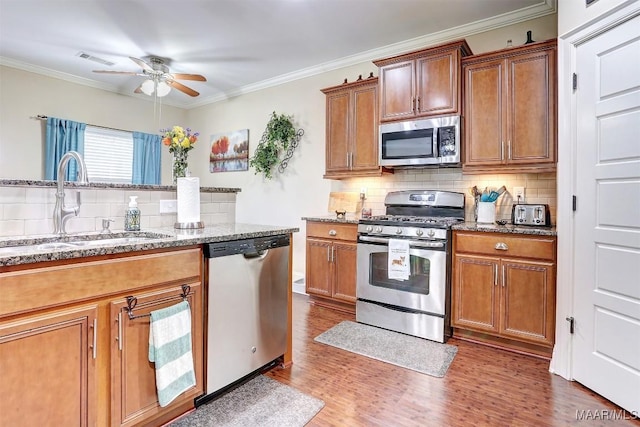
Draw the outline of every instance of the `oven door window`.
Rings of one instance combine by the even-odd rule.
[[[422,129],[415,130],[392,132],[382,134],[382,159],[399,159],[422,158],[431,158],[435,157],[434,148],[434,129]]]
[[[420,257],[415,255],[410,255],[410,272],[408,280],[397,280],[388,278],[388,252],[376,252],[369,255],[370,259],[369,266],[370,270],[369,279],[371,285],[391,289],[402,291],[427,295],[429,294],[429,282],[431,265],[431,261],[427,258]]]

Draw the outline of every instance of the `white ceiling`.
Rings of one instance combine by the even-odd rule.
[[[203,74],[208,82],[180,81],[201,94],[194,99],[174,89],[164,100],[168,104],[189,108],[298,78],[423,47],[445,40],[552,13],[557,0],[173,0],[0,0],[0,64],[43,74],[133,96],[133,90],[141,84],[143,77],[92,73],[96,69],[139,72],[140,68],[127,57],[147,58],[151,56],[170,58],[172,72]],[[78,57],[80,51],[116,64],[110,67]]]

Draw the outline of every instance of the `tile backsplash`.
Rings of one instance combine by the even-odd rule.
[[[380,215],[385,213],[384,199],[387,193],[391,191],[422,189],[442,190],[460,192],[465,194],[465,220],[474,221],[474,200],[470,193],[471,188],[476,185],[481,192],[486,187],[497,189],[503,185],[508,189],[497,201],[496,219],[510,219],[512,206],[514,202],[514,187],[525,187],[525,198],[524,203],[535,203],[548,204],[550,208],[552,224],[555,225],[557,202],[555,173],[523,174],[484,174],[480,175],[462,174],[462,168],[441,168],[437,169],[396,169],[395,173],[373,178],[354,178],[342,181],[342,187],[341,191],[356,192],[366,189],[366,195],[365,207],[371,207],[373,215]]]
[[[96,231],[102,230],[102,219],[109,218],[115,220],[111,225],[111,230],[122,230],[124,226],[124,217],[129,201],[129,196],[138,196],[138,205],[141,211],[141,230],[173,226],[176,221],[176,214],[159,214],[159,200],[176,200],[176,191],[136,190],[101,188],[91,188],[89,189],[80,189],[81,205],[79,215],[68,220],[66,224],[66,231],[70,233]],[[53,230],[53,212],[55,204],[56,187],[36,187],[0,186],[0,237],[40,234],[50,234]],[[205,225],[221,223],[235,222],[236,194],[224,192],[200,192],[200,216]],[[65,201],[70,205],[75,204],[75,189],[66,189]]]

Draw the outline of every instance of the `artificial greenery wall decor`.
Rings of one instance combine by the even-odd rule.
[[[304,132],[302,129],[296,130],[292,121],[292,116],[288,116],[283,114],[277,115],[274,110],[260,141],[249,163],[255,170],[255,174],[262,173],[267,180],[273,178],[273,167],[280,162],[278,169],[281,174],[283,172],[293,154],[293,150],[297,147],[299,141]],[[280,160],[282,153],[285,153],[283,159]]]

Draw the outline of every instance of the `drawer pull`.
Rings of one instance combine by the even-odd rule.
[[[497,244],[496,242],[495,248],[496,250],[500,250],[507,251],[508,250],[508,246],[507,244],[502,242],[498,242]]]
[[[331,236],[335,236],[337,235],[337,231],[332,229],[330,230],[329,230],[328,234]]]

